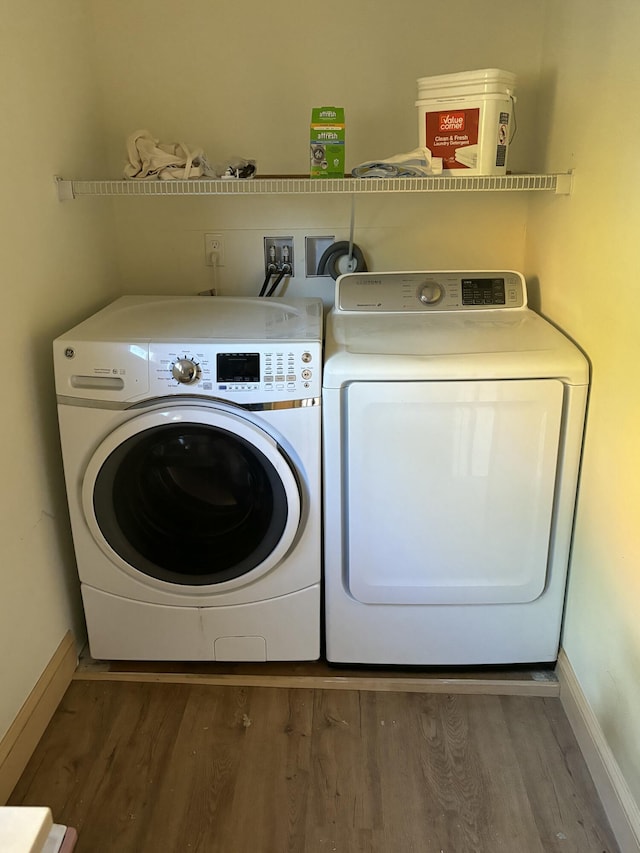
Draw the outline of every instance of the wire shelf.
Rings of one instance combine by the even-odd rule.
[[[107,180],[88,181],[56,179],[60,201],[83,196],[191,196],[230,195],[291,195],[458,192],[499,191],[551,191],[557,194],[570,194],[572,174],[558,174],[517,174],[498,176],[434,176],[422,178],[366,178],[316,179],[300,176],[268,176],[243,180],[199,179],[167,181]]]

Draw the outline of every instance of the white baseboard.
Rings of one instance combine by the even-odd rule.
[[[4,737],[0,742],[0,807],[5,805],[27,764],[69,685],[77,665],[77,654],[73,634],[68,631]]]
[[[609,746],[599,723],[581,688],[566,653],[561,649],[556,670],[560,684],[560,699],[573,730],[602,803],[611,827],[622,853],[640,853],[640,809],[630,791],[619,766]]]

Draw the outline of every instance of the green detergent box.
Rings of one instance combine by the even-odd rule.
[[[312,109],[310,132],[310,178],[343,178],[345,173],[345,125],[344,108],[328,106]]]

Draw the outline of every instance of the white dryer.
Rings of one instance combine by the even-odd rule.
[[[514,271],[466,272],[437,271],[345,275],[337,280],[335,305],[327,319],[323,384],[326,645],[329,661],[382,664],[473,665],[555,661],[558,651],[589,379],[588,362],[578,348],[546,320],[528,308],[525,279]]]
[[[321,509],[320,412],[323,304],[318,299],[283,299],[129,296],[117,300],[54,341],[54,362],[61,443],[71,523],[92,656],[101,659],[175,660],[311,660],[320,654]]]

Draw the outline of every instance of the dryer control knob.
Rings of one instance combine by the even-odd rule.
[[[418,293],[418,298],[423,304],[430,305],[436,304],[441,301],[444,294],[442,287],[436,282],[428,281],[419,288]]]
[[[192,384],[198,381],[200,374],[199,367],[195,362],[190,359],[185,358],[176,360],[171,369],[173,377],[177,382],[184,384]]]

